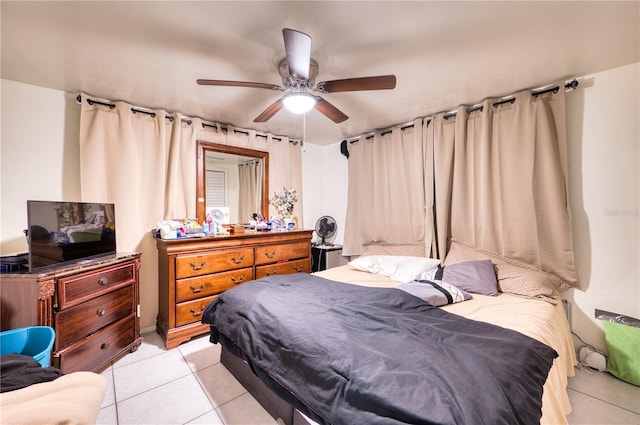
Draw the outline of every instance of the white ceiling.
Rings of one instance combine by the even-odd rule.
[[[269,2],[123,2],[13,2],[1,1],[1,77],[72,93],[84,92],[108,100],[124,100],[138,106],[175,111],[213,121],[295,137],[305,137],[306,142],[325,145],[378,128],[383,128],[480,100],[629,64],[640,61],[639,1],[619,2],[434,2],[337,2]],[[397,89],[387,91],[335,93],[322,96],[351,118],[337,125],[315,110],[304,119],[283,110],[265,124],[252,123],[257,114],[280,97],[280,92],[247,88],[197,86],[197,78],[223,79],[282,84],[276,65],[285,55],[281,29],[286,26],[312,35],[312,54],[320,69],[317,81],[385,74],[397,75]]]

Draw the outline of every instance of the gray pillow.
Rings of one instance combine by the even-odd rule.
[[[491,260],[486,260],[470,261],[458,263],[444,267],[442,279],[447,282],[463,290],[474,293],[492,296],[498,295],[498,285],[495,271]]]
[[[464,301],[471,298],[470,294],[454,286],[439,280],[416,280],[399,285],[395,287],[409,293],[421,299],[434,306],[440,306]]]

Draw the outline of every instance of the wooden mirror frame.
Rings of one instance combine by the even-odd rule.
[[[269,205],[269,153],[267,152],[227,145],[223,145],[210,142],[201,141],[197,141],[197,161],[196,170],[197,174],[196,179],[196,195],[197,201],[196,208],[196,212],[198,223],[201,223],[206,220],[206,198],[205,185],[206,151],[210,151],[258,158],[262,160],[263,168],[262,194],[261,213],[264,217],[268,217]]]

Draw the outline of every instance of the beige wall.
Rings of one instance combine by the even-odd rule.
[[[581,287],[567,292],[564,297],[573,302],[573,330],[586,342],[604,349],[604,333],[601,323],[593,317],[596,308],[640,318],[640,228],[639,224],[640,164],[640,133],[639,126],[640,108],[640,64],[636,63],[586,77],[574,93],[567,95],[567,119],[569,143],[570,197],[574,223],[574,248]]]
[[[23,230],[27,228],[26,199],[41,200],[61,200],[80,201],[79,158],[79,106],[75,101],[75,96],[66,94],[62,92],[2,79],[0,87],[1,95],[1,126],[0,163],[1,167],[0,220],[0,253],[5,254],[27,252],[27,243]]]
[[[640,228],[639,224],[640,166],[639,96],[640,64],[636,63],[589,76],[581,82],[577,91],[567,95],[568,131],[570,146],[570,200],[573,211],[576,260],[582,285],[579,290],[568,291],[565,296],[573,305],[573,329],[588,343],[604,349],[604,336],[601,324],[593,318],[595,307],[640,318]],[[22,231],[26,226],[26,199],[80,200],[78,137],[79,106],[75,102],[75,95],[1,79],[1,167],[0,249],[3,254],[25,251],[27,247]],[[346,204],[348,162],[340,153],[338,143],[327,146],[307,145],[303,154],[303,171],[304,221],[311,228],[321,215],[330,215],[337,219],[339,229],[336,243],[342,242]],[[143,330],[153,329],[157,312],[157,284],[145,281],[141,295]]]
[[[314,229],[318,219],[326,214],[335,218],[338,230],[333,243],[342,245],[346,215],[347,190],[348,182],[348,160],[340,153],[339,144],[333,144],[326,146],[307,144],[304,148],[302,155],[304,214],[304,222],[307,228]]]

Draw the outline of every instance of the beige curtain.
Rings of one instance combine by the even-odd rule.
[[[238,164],[239,180],[239,209],[238,218],[242,223],[246,223],[251,218],[252,214],[261,210],[262,195],[261,190],[261,185],[263,177],[263,167],[260,159],[242,164]]]
[[[484,100],[481,111],[468,113],[465,106],[458,107],[456,116],[447,119],[443,113],[435,116],[427,129],[427,147],[433,149],[433,193],[438,254],[443,258],[449,239],[454,238],[474,246],[517,259],[554,274],[572,284],[578,284],[573,255],[571,218],[568,201],[567,142],[566,136],[564,90],[534,96],[527,90],[515,94],[514,101],[494,106],[495,100]]]
[[[269,196],[283,188],[292,189],[296,190],[298,201],[294,206],[293,216],[297,216],[299,228],[303,227],[302,216],[303,218],[302,177],[302,147],[301,142],[290,140],[286,137],[275,137],[269,136],[266,141],[269,153]],[[278,217],[278,214],[273,205],[269,205],[269,215]]]
[[[196,218],[196,153],[197,142],[203,132],[202,120],[198,119],[183,119],[182,113],[173,113],[171,139],[167,164],[168,169],[163,219]]]
[[[165,118],[165,111],[157,110],[150,114],[132,112],[132,106],[124,102],[116,102],[113,108],[88,103],[82,93],[80,124],[80,154],[81,194],[82,200],[115,203],[117,249],[121,252],[141,252],[140,286],[141,296],[149,305],[157,306],[157,251],[150,231],[162,219],[165,205],[165,189],[172,123]],[[156,308],[142,308],[142,326],[148,326],[155,322]]]
[[[431,156],[425,154],[425,168],[430,173],[426,177],[427,198],[431,201],[435,242],[432,246],[431,253],[433,257],[443,259],[447,251],[447,243],[451,233],[450,219],[451,215],[451,201],[452,195],[451,186],[453,177],[453,146],[455,138],[455,119],[450,119],[444,114],[438,114],[431,119],[429,123],[425,124],[426,138],[427,142],[426,147],[427,152],[434,152]]]
[[[439,258],[438,249],[438,242],[436,230],[437,228],[437,220],[435,206],[435,187],[433,178],[435,170],[434,169],[436,162],[434,158],[433,138],[433,125],[430,126],[432,119],[427,119],[422,122],[422,133],[424,150],[423,153],[423,162],[424,166],[423,181],[425,196],[425,256],[432,258]]]
[[[431,246],[431,239],[426,234],[431,234],[431,227],[428,228],[425,218],[425,183],[423,163],[424,152],[421,120],[416,120],[413,126],[395,127],[384,135],[377,133],[371,138],[362,137],[349,147],[348,190],[349,195],[347,208],[343,249],[343,255],[362,255],[363,245],[370,243],[405,244],[420,243]]]
[[[276,191],[280,190],[284,187],[296,190],[298,201],[294,206],[294,214],[298,219],[299,227],[303,228],[302,215],[302,156],[301,143],[284,136],[258,135],[255,130],[240,129],[229,126],[227,130],[226,144],[240,147],[269,152],[269,170],[262,170],[263,174],[268,172],[268,183],[270,196]],[[269,205],[269,216],[278,216],[274,207]]]

